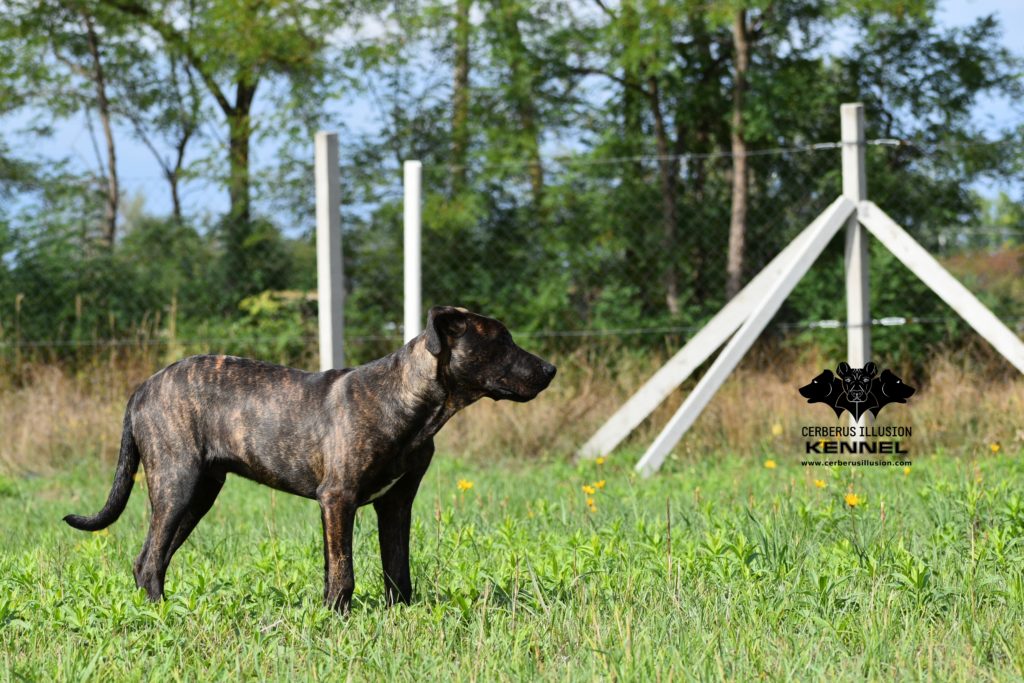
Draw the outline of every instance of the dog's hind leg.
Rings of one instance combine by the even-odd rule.
[[[142,548],[133,565],[133,572],[135,579],[137,588],[145,588],[146,584],[142,573],[142,569],[149,552],[151,544],[151,531],[148,532]]]
[[[357,503],[350,493],[342,487],[321,488],[317,495],[321,508],[325,545],[325,605],[348,615],[354,586],[354,576],[352,558],[352,535]]]
[[[197,483],[191,500],[177,528],[164,560],[165,567],[169,564],[175,553],[187,539],[200,521],[211,509],[224,483],[224,473],[205,473]]]
[[[163,595],[164,579],[170,554],[169,550],[179,526],[191,503],[201,475],[197,469],[185,467],[157,472],[147,471],[152,512],[149,533],[141,554],[136,562],[136,583],[146,590],[150,600],[159,600]]]

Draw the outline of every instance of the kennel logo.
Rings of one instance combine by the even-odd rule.
[[[909,454],[898,438],[909,438],[912,434],[910,426],[887,425],[879,427],[860,421],[867,412],[876,418],[883,407],[891,403],[905,403],[916,391],[889,370],[884,370],[879,374],[876,364],[869,362],[862,368],[852,368],[846,361],[837,365],[836,374],[827,369],[798,390],[808,403],[824,403],[833,410],[837,419],[848,411],[857,424],[853,426],[826,426],[804,427],[801,436],[818,441],[807,441],[804,446],[807,454],[825,453],[834,454]],[[897,461],[886,460],[877,462],[865,461],[861,464],[891,464]]]
[[[865,413],[870,412],[875,419],[883,407],[891,403],[906,403],[906,399],[915,394],[915,389],[909,386],[889,370],[884,370],[878,376],[876,364],[869,362],[862,368],[852,368],[845,362],[840,362],[835,375],[827,368],[808,384],[799,389],[800,394],[807,398],[809,403],[824,403],[833,409],[838,419],[845,409],[858,422]]]

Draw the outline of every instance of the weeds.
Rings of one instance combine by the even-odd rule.
[[[663,357],[620,352],[600,357],[580,351],[554,358],[560,373],[551,387],[529,404],[483,400],[457,415],[438,436],[439,449],[475,459],[563,457],[575,451],[661,364]],[[129,355],[114,363],[95,363],[74,376],[49,365],[31,366],[20,386],[0,384],[0,472],[51,473],[77,457],[97,455],[107,463],[116,457],[124,406],[133,388],[160,367],[155,359]],[[791,453],[800,445],[799,430],[804,425],[829,423],[832,416],[820,406],[809,406],[796,390],[830,363],[816,356],[774,356],[763,350],[746,360],[710,404],[679,446],[678,457],[686,459],[722,451],[743,456],[760,455],[769,470],[781,454]],[[1024,442],[1019,416],[1024,413],[1024,379],[976,363],[970,373],[947,358],[937,358],[921,378],[903,372],[906,381],[919,389],[907,406],[895,406],[882,413],[878,425],[898,424],[912,426],[914,451],[963,455],[1019,448]],[[626,444],[626,448],[650,443],[695,383],[693,378],[664,402]]]
[[[0,506],[0,670],[12,679],[51,680],[257,679],[492,680],[870,679],[981,680],[1018,678],[1024,642],[1024,544],[1020,543],[1024,494],[1020,450],[969,458],[937,455],[919,458],[910,477],[895,469],[823,469],[805,474],[794,457],[776,456],[777,468],[765,469],[760,458],[727,456],[670,462],[668,470],[651,480],[636,480],[629,467],[636,454],[615,453],[605,464],[552,461],[476,463],[441,453],[424,481],[414,512],[412,552],[417,598],[412,606],[385,609],[373,512],[367,507],[357,517],[355,553],[357,585],[352,616],[345,620],[320,607],[322,560],[318,509],[314,503],[231,478],[216,506],[170,565],[167,601],[151,605],[134,587],[130,566],[145,533],[146,497],[137,490],[123,518],[106,532],[81,534],[60,523],[61,514],[98,508],[108,491],[109,468],[83,464],[56,476],[6,479]],[[855,507],[844,500],[851,489],[863,498]]]

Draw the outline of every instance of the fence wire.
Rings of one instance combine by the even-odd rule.
[[[424,166],[423,306],[457,304],[500,318],[520,334],[564,345],[595,338],[630,337],[630,344],[663,343],[665,336],[689,336],[724,305],[730,294],[729,254],[733,253],[739,284],[745,284],[841,193],[840,142],[753,151],[747,155],[748,183],[745,217],[733,217],[733,156],[728,154],[602,158],[564,156],[531,163],[504,163],[475,169],[469,188],[453,188],[454,168]],[[925,150],[893,140],[872,140],[867,144],[868,195],[925,246],[1007,324],[1018,329],[1024,314],[1022,240],[1024,225],[993,225],[945,149]],[[346,221],[346,242],[351,318],[364,331],[385,318],[397,325],[401,309],[401,198],[392,191],[367,213]],[[892,255],[872,240],[871,271],[875,348],[883,355],[916,352],[963,338],[968,329]],[[780,310],[771,328],[778,333],[839,348],[845,345],[845,304],[842,238],[835,238]],[[730,223],[742,225],[742,247],[730,233]]]
[[[746,155],[748,178],[744,216],[734,216],[734,156],[725,153],[672,156],[552,156],[531,161],[476,164],[467,170],[425,163],[422,249],[424,310],[433,305],[460,305],[501,319],[518,335],[561,350],[609,340],[635,347],[676,344],[694,333],[726,303],[736,284],[744,285],[841,193],[841,143],[823,143],[752,151]],[[926,150],[894,140],[871,140],[866,149],[869,197],[915,237],[1011,328],[1024,331],[1024,223],[995,216],[962,181],[962,149],[937,147]],[[402,191],[400,170],[359,167],[344,167],[343,245],[346,280],[346,343],[349,362],[360,362],[392,350],[402,339]],[[12,363],[33,352],[47,360],[86,355],[91,350],[155,349],[177,353],[223,351],[315,365],[316,321],[314,296],[269,292],[253,306],[294,312],[281,324],[174,332],[172,303],[160,311],[146,312],[134,335],[62,327],[60,334],[25,334],[18,326],[15,299],[26,292],[5,292],[0,312],[0,358]],[[892,358],[962,341],[971,334],[949,309],[885,249],[871,240],[871,308],[875,353]],[[835,238],[778,312],[769,330],[785,342],[817,344],[841,358],[845,344],[845,305],[842,238]]]

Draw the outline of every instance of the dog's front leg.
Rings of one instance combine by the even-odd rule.
[[[354,576],[352,556],[352,545],[353,527],[357,504],[354,498],[339,487],[322,488],[318,492],[318,500],[321,507],[323,527],[325,566],[325,605],[344,614],[348,614],[354,587]]]
[[[409,561],[409,541],[413,501],[426,468],[420,470],[408,472],[389,492],[374,502],[378,520],[378,531],[385,590],[386,603],[390,606],[400,602],[408,605],[412,596],[412,588]]]

